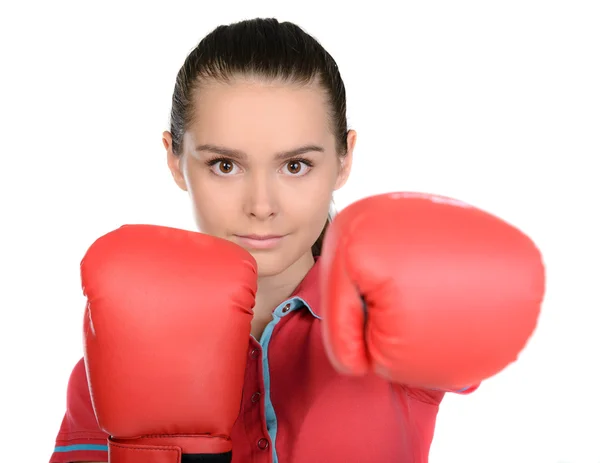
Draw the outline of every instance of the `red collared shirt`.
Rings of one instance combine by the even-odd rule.
[[[317,262],[291,297],[279,305],[273,312],[273,319],[265,329],[260,341],[250,338],[241,410],[232,431],[233,463],[298,463],[325,461],[330,463],[379,462],[420,463],[427,462],[437,414],[444,392],[419,389],[391,383],[374,375],[356,378],[338,374],[331,366],[324,349],[320,324],[318,280],[319,266]],[[67,408],[50,463],[64,463],[78,461],[107,461],[107,435],[99,429],[91,403],[83,359],[75,366],[68,385]]]

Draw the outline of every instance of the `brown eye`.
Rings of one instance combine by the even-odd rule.
[[[288,164],[288,171],[293,174],[296,174],[300,172],[302,168],[302,166],[300,162],[296,161],[290,161]]]
[[[231,162],[227,161],[221,161],[219,164],[219,169],[222,173],[226,174],[230,173],[233,169],[233,165]]]

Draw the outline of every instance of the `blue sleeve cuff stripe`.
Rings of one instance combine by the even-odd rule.
[[[61,446],[55,447],[54,452],[56,453],[60,453],[78,451],[108,451],[108,447],[109,446],[105,445],[78,444],[80,445],[75,445]]]

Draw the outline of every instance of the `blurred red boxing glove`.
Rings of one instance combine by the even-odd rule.
[[[333,365],[341,372],[360,376],[372,370],[388,380],[412,386],[452,390],[474,385],[499,372],[517,359],[536,327],[545,290],[545,273],[542,257],[531,239],[514,227],[494,216],[458,201],[437,196],[412,193],[392,193],[363,199],[341,211],[330,226],[325,238],[321,261],[323,324],[325,345]]]

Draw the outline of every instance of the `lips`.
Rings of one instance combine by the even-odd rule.
[[[285,237],[281,235],[235,235],[238,242],[244,247],[250,249],[271,249],[279,245],[282,240]]]
[[[280,238],[283,236],[281,235],[237,235],[238,237],[246,239],[257,240],[267,240]]]

